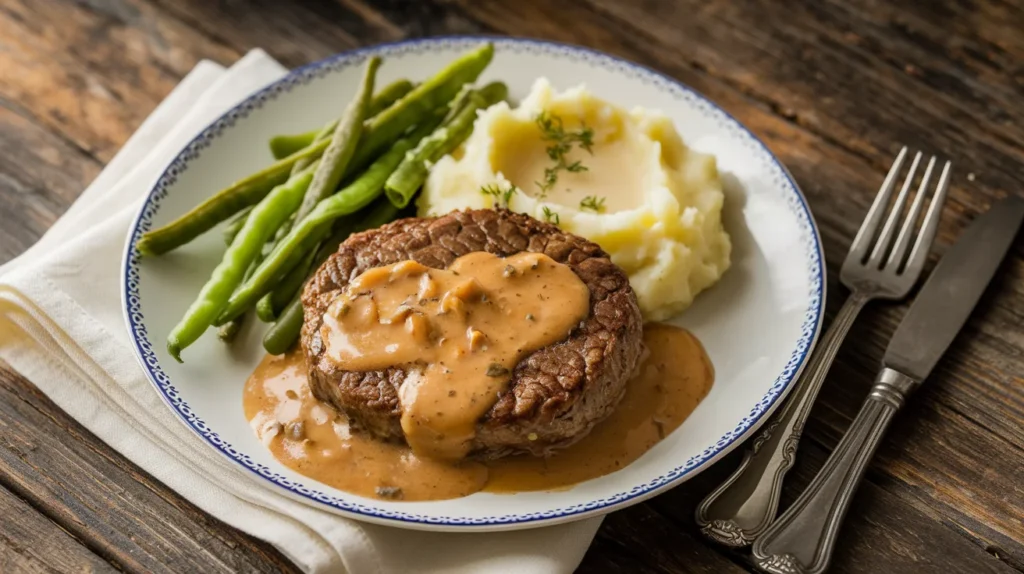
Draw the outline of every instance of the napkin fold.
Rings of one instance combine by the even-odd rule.
[[[62,409],[126,457],[208,513],[252,535],[272,543],[306,572],[391,573],[421,572],[470,573],[569,573],[577,567],[600,524],[600,518],[538,529],[498,533],[434,533],[403,530],[346,519],[276,493],[211,450],[175,418],[156,393],[136,361],[122,315],[120,294],[121,262],[128,227],[150,187],[170,160],[205,126],[250,93],[285,74],[286,70],[261,50],[254,50],[228,69],[211,62],[201,61],[157,108],[83,194],[33,247],[0,268],[0,357],[38,387]]]

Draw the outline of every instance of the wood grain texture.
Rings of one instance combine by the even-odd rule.
[[[0,572],[44,573],[66,571],[103,573],[117,572],[111,565],[82,545],[63,529],[6,489],[0,487],[0,516],[5,517],[0,524]]]
[[[134,572],[262,572],[293,571],[294,567],[270,547],[224,525],[181,498],[134,465],[120,456],[64,414],[35,388],[5,368],[0,367],[0,486],[16,494],[119,569]]]
[[[689,532],[683,532],[673,523],[647,505],[641,504],[610,515],[605,520],[590,549],[579,568],[579,572],[615,573],[630,574],[638,572],[665,574],[676,572],[685,572],[693,574],[721,574],[744,573],[745,569],[706,544],[700,537]]]
[[[231,61],[239,55],[215,43],[180,21],[163,17],[163,13],[152,6],[127,0],[95,0],[80,3],[57,0],[5,0],[0,7],[0,98],[13,102],[47,128],[63,137],[86,153],[102,161],[108,161],[154,107],[202,57],[224,62]]]
[[[103,165],[73,145],[36,124],[31,117],[10,103],[0,99],[0,213],[8,215],[0,226],[0,260],[6,261],[22,251],[46,231],[80,193],[82,183],[95,177]]]
[[[956,175],[935,250],[940,255],[979,212],[1024,185],[1024,3],[1019,0],[938,0],[927,3],[821,0],[775,3],[753,0],[519,0],[513,3],[494,0],[315,0],[289,3],[270,0],[0,0],[0,263],[23,251],[53,222],[174,84],[201,58],[228,63],[252,48],[261,48],[291,67],[362,45],[437,34],[490,33],[537,37],[585,45],[652,66],[707,95],[755,132],[782,159],[802,187],[820,227],[832,278],[897,148],[904,143],[953,158]],[[871,466],[846,523],[834,563],[834,572],[1024,572],[1024,317],[1024,238],[1018,238],[1001,272],[936,372],[899,416]],[[291,568],[277,552],[205,515],[94,439],[16,374],[0,369],[0,511],[11,507],[19,533],[39,532],[45,548],[67,547],[49,564],[21,551],[14,558],[12,570],[115,568],[129,571],[274,571]],[[582,572],[737,572],[751,569],[747,555],[706,545],[693,527],[692,508],[737,464],[734,454],[683,487],[608,518],[580,568]],[[816,406],[782,502],[786,505],[806,485],[855,415],[905,304],[869,307],[850,336]],[[1,560],[21,546],[0,526]],[[831,279],[828,315],[837,311],[844,289]]]

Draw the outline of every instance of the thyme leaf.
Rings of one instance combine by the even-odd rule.
[[[579,160],[569,163],[566,158],[567,154],[571,151],[574,145],[592,154],[594,131],[583,123],[578,130],[570,131],[565,130],[562,118],[547,111],[543,111],[536,116],[535,121],[541,132],[541,139],[549,144],[546,150],[548,157],[555,164],[544,169],[543,181],[534,182],[540,188],[542,198],[554,187],[558,180],[559,172],[563,170],[576,173],[589,170]]]
[[[590,196],[585,196],[579,203],[581,210],[590,210],[599,213],[604,212],[606,197]]]
[[[560,224],[560,219],[559,215],[552,210],[547,206],[543,206],[543,215],[546,222],[552,223],[556,226]]]
[[[498,184],[489,184],[481,187],[480,191],[485,195],[491,195],[494,199],[493,206],[508,208],[511,197],[518,191],[518,188],[514,185],[504,189]]]

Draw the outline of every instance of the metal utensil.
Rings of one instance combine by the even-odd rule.
[[[942,259],[893,335],[870,393],[852,425],[815,478],[794,504],[756,540],[752,550],[757,566],[767,572],[782,574],[816,574],[827,569],[838,531],[854,492],[891,419],[907,397],[930,373],[963,325],[1004,257],[1024,219],[1024,200],[1012,196],[1001,201],[976,220]]]
[[[723,544],[736,547],[748,545],[767,528],[776,515],[784,475],[792,466],[798,442],[812,406],[840,345],[864,305],[874,299],[898,300],[905,297],[920,277],[934,238],[947,191],[951,164],[946,161],[920,230],[914,233],[923,208],[936,160],[933,156],[928,163],[907,216],[901,220],[922,155],[919,151],[915,156],[888,218],[882,223],[907,153],[905,146],[894,161],[852,244],[841,271],[841,280],[851,293],[821,341],[787,403],[754,440],[736,471],[721,485],[701,502],[696,511],[696,521],[706,536]],[[911,255],[905,255],[913,240]]]

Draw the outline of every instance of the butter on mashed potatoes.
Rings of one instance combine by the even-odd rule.
[[[517,187],[519,192],[510,195],[509,209],[556,223],[563,229],[597,242],[628,275],[646,320],[663,320],[686,309],[699,292],[715,283],[729,266],[731,244],[721,222],[723,192],[714,157],[692,151],[683,142],[671,121],[662,113],[637,107],[629,111],[600,99],[581,86],[558,93],[546,79],[539,78],[527,98],[514,110],[504,101],[480,113],[472,135],[459,150],[435,163],[418,201],[419,216],[441,215],[456,209],[490,207],[499,199],[481,192],[482,186]],[[552,143],[544,140],[536,119],[543,112],[562,121],[566,131],[578,131],[583,125],[593,130],[592,154],[575,144],[565,158],[568,165],[578,160],[586,171],[558,170],[555,184],[544,190],[545,170],[555,165],[545,149]]]

